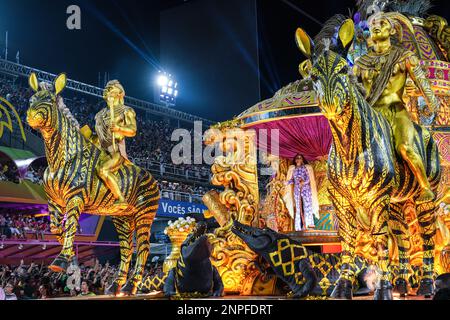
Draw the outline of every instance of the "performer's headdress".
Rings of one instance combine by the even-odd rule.
[[[125,91],[123,87],[118,80],[112,80],[108,82],[105,89],[104,90],[103,95],[104,99],[112,90],[118,90],[122,96],[122,98],[125,97]]]
[[[410,20],[405,16],[400,13],[396,12],[387,12],[379,11],[372,15],[368,18],[368,22],[369,26],[373,24],[376,19],[385,18],[391,25],[394,30],[395,28],[395,38],[399,43],[403,42],[403,34],[404,28],[412,34],[414,34],[414,29],[412,24]]]
[[[76,119],[71,112],[69,108],[65,105],[64,100],[61,96],[59,96],[56,98],[56,102],[57,106],[61,111],[73,125],[75,128],[79,130],[80,128],[79,122]]]
[[[44,81],[43,81],[39,83],[39,86],[40,90],[46,90],[44,91],[54,92],[54,85],[52,83]]]

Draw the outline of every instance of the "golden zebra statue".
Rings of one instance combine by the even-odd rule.
[[[379,276],[374,299],[392,299],[391,273],[389,267],[388,237],[390,231],[395,235],[399,251],[399,282],[395,284],[404,295],[410,269],[407,251],[408,226],[402,211],[403,204],[410,199],[414,200],[423,244],[423,257],[422,276],[418,294],[432,296],[434,289],[434,236],[436,232],[436,201],[417,201],[421,190],[419,183],[410,168],[395,152],[392,129],[382,114],[371,107],[358,89],[356,80],[349,75],[350,68],[346,58],[354,38],[354,26],[350,19],[342,24],[338,34],[336,53],[329,49],[329,43],[321,53],[315,53],[313,40],[301,29],[297,29],[297,42],[300,49],[312,62],[310,76],[319,99],[319,105],[324,116],[329,120],[333,141],[329,156],[327,173],[330,184],[329,191],[339,223],[339,234],[342,239],[342,266],[339,281],[331,297],[342,299],[352,299],[352,284],[355,279],[355,250],[357,235],[362,232],[368,233],[374,240],[378,252],[377,263]],[[437,146],[428,130],[415,124],[416,135],[413,147],[423,160],[432,190],[436,192],[441,175],[440,160]]]
[[[65,272],[69,263],[76,263],[73,246],[81,212],[90,214],[111,216],[119,236],[121,261],[117,278],[107,292],[114,294],[135,294],[138,286],[142,280],[144,268],[150,249],[150,230],[159,204],[159,190],[156,181],[150,173],[127,161],[117,173],[120,186],[130,207],[125,210],[116,212],[113,206],[115,199],[109,190],[97,176],[95,168],[100,158],[104,156],[104,152],[81,134],[78,125],[68,109],[59,105],[59,93],[66,87],[66,74],[59,75],[53,85],[44,83],[39,84],[36,75],[32,73],[28,81],[35,93],[30,100],[30,106],[27,112],[27,121],[32,128],[40,131],[44,140],[48,167],[44,174],[44,188],[47,195],[52,233],[56,234],[63,248],[61,252],[49,267],[54,272]],[[137,257],[133,276],[127,281],[128,273],[133,251],[133,234],[136,238]]]

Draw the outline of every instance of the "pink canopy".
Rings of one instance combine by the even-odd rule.
[[[328,155],[331,146],[332,138],[331,132],[328,121],[323,115],[318,115],[276,120],[269,122],[260,123],[246,128],[251,129],[255,129],[258,135],[258,147],[268,151],[270,154],[271,146],[271,130],[275,129],[279,129],[279,156],[283,158],[293,158],[297,154],[301,154],[309,161],[313,161]],[[267,132],[267,138],[259,137]],[[261,131],[258,129],[265,129],[267,130]]]

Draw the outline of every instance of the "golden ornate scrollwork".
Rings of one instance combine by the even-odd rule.
[[[212,247],[211,260],[213,265],[217,268],[224,284],[225,293],[252,294],[252,284],[260,274],[255,266],[256,254],[248,248],[242,240],[231,232],[232,221],[237,220],[245,225],[259,226],[259,214],[258,210],[259,198],[255,133],[252,129],[245,131],[237,128],[234,120],[214,126],[205,139],[207,145],[218,144],[225,154],[217,157],[212,167],[212,184],[225,187],[224,191],[219,194],[212,192],[205,195],[203,199],[211,214],[215,216],[220,225],[214,234],[208,234]]]
[[[225,155],[217,157],[212,167],[213,176],[211,181],[213,185],[222,186],[226,189],[220,195],[220,202],[226,206],[230,213],[232,218],[242,223],[254,226],[258,226],[258,205],[259,201],[258,180],[257,167],[256,146],[255,142],[256,134],[253,130],[249,130],[245,131],[237,128],[232,129],[225,129],[221,138],[222,141],[214,141],[218,142]]]
[[[285,182],[287,173],[289,166],[289,160],[277,157],[269,154],[266,159],[270,162],[271,166],[275,173],[272,179],[266,187],[267,189],[267,194],[265,198],[261,203],[261,216],[262,224],[270,228],[275,231],[282,232],[288,232],[293,231],[293,220],[290,216],[285,197],[286,189]]]
[[[218,270],[223,282],[225,292],[239,294],[252,294],[246,290],[245,291],[244,284],[250,281],[247,278],[253,274],[256,269],[254,262],[257,258],[256,254],[248,248],[246,244],[238,237],[231,232],[230,228],[226,228],[225,230],[216,230],[215,234],[210,234],[209,239],[212,246],[211,259],[212,263]]]
[[[425,19],[424,23],[424,27],[428,32],[436,41],[439,45],[444,53],[446,54],[447,58],[450,57],[450,25],[449,27],[447,21],[445,18],[435,15],[431,15]]]
[[[220,202],[220,194],[215,190],[211,190],[204,195],[202,199],[204,203],[208,208],[207,214],[204,214],[206,218],[214,217],[221,227],[224,227],[231,220],[230,215],[225,205]]]

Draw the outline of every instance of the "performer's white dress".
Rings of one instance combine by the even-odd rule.
[[[291,166],[288,175],[288,184],[293,185],[293,190],[287,186],[288,188],[292,190],[291,196],[294,200],[295,205],[293,219],[294,217],[294,227],[295,231],[300,231],[305,229],[308,227],[314,227],[314,216],[319,217],[319,210],[317,198],[317,194],[313,170],[309,165],[303,165],[299,167]],[[299,181],[304,181],[302,186]]]

